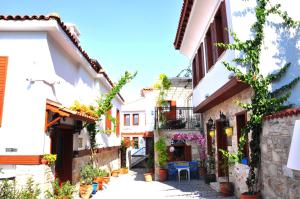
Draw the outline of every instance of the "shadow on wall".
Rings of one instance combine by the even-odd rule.
[[[272,42],[276,47],[277,51],[273,58],[276,59],[276,65],[281,67],[287,63],[291,63],[291,65],[287,72],[285,76],[283,77],[277,82],[272,85],[272,90],[279,88],[283,85],[290,83],[295,78],[300,76],[300,48],[299,44],[300,38],[300,28],[292,29],[283,26],[283,25],[270,22],[268,25],[274,29],[277,35],[276,40]],[[300,90],[300,84],[299,81],[293,89],[290,97],[288,101],[288,104],[292,103],[296,107],[300,106],[300,100],[299,96]]]

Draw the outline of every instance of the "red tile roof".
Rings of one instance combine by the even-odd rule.
[[[67,116],[76,119],[93,123],[94,122],[98,120],[98,118],[88,115],[82,112],[76,111],[70,110],[72,109],[67,108],[61,104],[57,102],[47,99],[46,102],[46,109],[51,111],[56,112],[62,115],[63,116]]]
[[[299,115],[300,113],[300,108],[291,108],[293,109],[288,109],[275,113],[271,115],[265,116],[264,119],[265,121],[268,120],[279,118],[281,118],[289,116]]]
[[[48,15],[34,15],[30,16],[26,15],[22,16],[18,15],[13,16],[11,15],[4,16],[6,15],[0,15],[0,20],[5,20],[7,21],[12,20],[17,21],[34,20],[47,21],[52,20],[56,20],[59,25],[66,34],[81,53],[90,64],[91,66],[95,71],[97,73],[103,74],[113,88],[114,84],[111,80],[97,60],[90,58],[86,51],[85,52],[79,44],[79,43],[70,31],[63,21],[61,21],[60,17],[56,14],[50,14]],[[118,94],[122,101],[124,101],[124,100],[120,94]]]
[[[189,19],[192,8],[194,1],[195,0],[184,0],[182,8],[177,31],[175,39],[174,44],[175,49],[180,49],[181,45],[185,32]]]

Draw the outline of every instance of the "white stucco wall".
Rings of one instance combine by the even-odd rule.
[[[300,76],[299,63],[299,39],[300,31],[292,30],[283,30],[282,26],[278,23],[282,21],[277,17],[270,17],[268,23],[265,28],[265,35],[266,35],[261,55],[261,72],[266,75],[277,70],[287,62],[291,62],[292,64],[285,77],[283,77],[280,81],[273,84],[270,89],[276,89],[289,82],[295,77]],[[207,30],[221,0],[203,1],[205,0],[195,0],[180,50],[180,51],[192,61],[197,50],[204,38]],[[238,0],[225,0],[226,4],[226,10],[228,18],[228,27],[237,34],[240,39],[244,40],[248,39],[251,35],[250,27],[255,20],[253,9],[256,3],[255,0],[246,1]],[[224,67],[221,62],[225,60],[230,61],[235,56],[239,55],[236,53],[227,51],[208,72],[198,85],[194,88],[193,95],[193,105],[196,106],[200,104],[205,98],[213,93],[217,90],[229,80],[228,77],[230,74]],[[286,1],[273,1],[274,4],[278,2],[282,5],[282,9],[288,12],[295,20],[299,20],[300,18],[296,4],[300,4],[292,0],[286,0]],[[288,103],[292,103],[296,106],[300,106],[300,99],[298,94],[300,90],[300,83],[294,89]],[[234,40],[230,37],[230,43]]]
[[[58,43],[58,38],[52,39],[53,32],[41,31],[28,32],[24,31],[0,32],[0,56],[9,56],[4,105],[2,126],[0,129],[0,155],[38,155],[50,152],[50,141],[49,136],[45,134],[44,129],[45,120],[46,98],[60,103],[67,107],[73,104],[74,100],[78,100],[85,104],[94,104],[96,97],[103,93],[107,92],[110,88],[103,82],[104,80],[98,78],[96,73],[89,69],[91,67],[85,59],[78,52],[74,45],[70,47],[65,43]],[[113,134],[111,135],[98,135],[97,139],[99,146],[103,147],[120,145],[120,138]],[[121,109],[122,102],[118,99],[114,99],[113,102],[114,107],[112,111],[113,116],[116,116],[116,108]],[[7,148],[16,148],[18,152],[9,153],[4,150]],[[84,142],[88,141],[86,132],[82,132],[80,136],[84,138]],[[57,32],[62,38],[67,37],[61,32]],[[84,146],[89,146],[89,143],[84,143]],[[73,57],[77,54],[76,59]]]

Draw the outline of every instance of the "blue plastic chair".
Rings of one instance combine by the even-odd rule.
[[[199,179],[199,168],[198,164],[199,165],[198,161],[191,161],[190,163],[189,161],[190,175],[191,179]]]
[[[171,180],[176,180],[177,175],[177,171],[176,166],[174,162],[169,162],[168,165],[168,179]]]

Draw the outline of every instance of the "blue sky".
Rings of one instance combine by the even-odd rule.
[[[147,86],[151,86],[160,73],[165,73],[169,76],[176,76],[180,71],[188,66],[189,62],[184,56],[174,49],[173,44],[176,32],[182,4],[182,0],[88,0],[84,1],[64,0],[0,0],[0,13],[6,15],[20,15],[47,14],[53,12],[58,13],[64,22],[70,22],[76,24],[81,33],[80,40],[82,46],[92,58],[98,59],[113,81],[117,81],[118,79],[125,70],[132,71],[138,71],[138,76],[128,85],[123,89],[122,94],[128,101],[138,96],[140,89]]]

